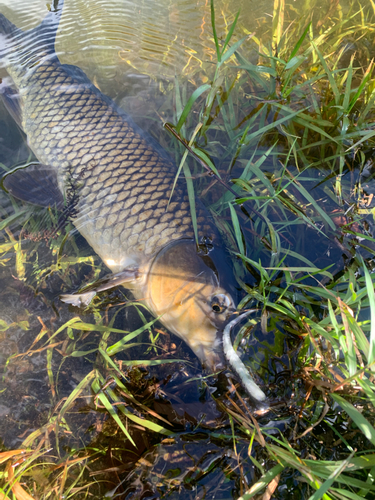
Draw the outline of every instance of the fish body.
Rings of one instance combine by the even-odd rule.
[[[74,202],[73,223],[112,272],[126,277],[123,282],[126,287],[131,288],[136,298],[142,299],[169,330],[184,339],[204,363],[215,369],[219,362],[217,333],[234,304],[232,297],[220,284],[220,276],[207,249],[221,246],[220,236],[208,212],[197,199],[195,207],[199,239],[206,251],[198,252],[194,239],[194,233],[186,184],[178,180],[173,190],[176,173],[176,166],[158,144],[135,125],[131,119],[108,97],[102,94],[79,68],[61,64],[54,50],[54,39],[62,8],[61,0],[55,11],[51,11],[39,27],[26,32],[21,31],[1,15],[0,24],[2,60],[13,82],[3,92],[3,101],[27,136],[28,145],[44,167],[56,180],[57,191],[68,204]],[[19,172],[7,185],[11,193],[22,198],[16,186],[23,174]]]
[[[39,53],[37,63],[31,53],[26,65],[21,57],[13,58],[7,69],[20,96],[21,126],[27,136],[28,144],[40,162],[56,170],[61,190],[66,195],[67,184],[72,184],[79,196],[74,223],[77,228],[113,272],[117,272],[130,265],[140,265],[171,241],[183,238],[192,239],[194,235],[187,192],[183,182],[178,181],[171,200],[168,206],[176,171],[174,165],[158,144],[145,135],[113,101],[99,91],[79,68],[68,65],[62,65],[54,53],[44,48],[45,52]],[[213,241],[218,237],[216,229],[202,205],[197,203],[198,232]]]

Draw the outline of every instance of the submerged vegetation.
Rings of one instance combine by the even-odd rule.
[[[257,310],[237,332],[234,344],[272,403],[267,414],[254,408],[230,373],[203,376],[198,362],[182,342],[167,333],[125,289],[99,295],[84,312],[59,302],[58,295],[94,280],[106,272],[104,266],[66,220],[63,225],[58,213],[15,202],[2,210],[0,260],[3,283],[0,332],[2,378],[0,388],[0,434],[4,443],[0,452],[0,499],[97,498],[196,498],[288,499],[375,499],[375,316],[374,269],[375,167],[373,163],[375,104],[374,48],[375,6],[373,0],[342,5],[341,0],[324,1],[324,15],[315,16],[313,0],[304,0],[303,17],[282,0],[275,0],[272,22],[251,34],[237,15],[229,15],[226,33],[220,38],[216,31],[214,1],[211,5],[212,48],[216,63],[192,59],[188,82],[176,78],[164,108],[175,109],[175,117],[157,139],[175,155],[180,175],[186,175],[193,213],[195,195],[208,203],[231,253],[240,290],[240,308]],[[17,316],[8,319],[6,311],[18,303]]]

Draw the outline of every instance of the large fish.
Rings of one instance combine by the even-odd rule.
[[[184,340],[204,364],[213,370],[220,365],[220,343],[218,332],[235,306],[232,296],[220,283],[221,275],[214,263],[215,252],[222,246],[219,235],[208,212],[197,199],[195,206],[200,246],[197,251],[186,185],[178,180],[171,196],[177,168],[159,145],[135,125],[131,119],[108,97],[102,94],[79,68],[61,64],[55,53],[54,42],[63,4],[60,0],[37,28],[27,31],[20,30],[0,14],[0,41],[2,61],[12,81],[1,89],[5,105],[27,136],[28,144],[41,164],[30,169],[18,169],[4,179],[4,186],[14,196],[36,204],[69,209],[75,226],[114,274],[98,283],[95,290],[61,298],[76,305],[89,302],[96,292],[121,284],[131,289],[136,298],[142,300],[169,330]]]

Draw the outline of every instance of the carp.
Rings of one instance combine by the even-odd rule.
[[[214,370],[220,367],[222,350],[219,334],[229,314],[235,311],[235,303],[231,294],[222,283],[223,270],[214,261],[214,256],[222,251],[222,242],[211,216],[199,200],[194,201],[199,239],[197,246],[186,184],[179,178],[175,184],[176,166],[159,144],[136,125],[130,117],[96,87],[80,68],[61,63],[55,52],[55,38],[64,2],[56,2],[40,25],[24,32],[0,14],[0,35],[1,61],[11,80],[1,88],[4,104],[27,137],[28,145],[40,163],[29,168],[18,168],[3,179],[3,186],[15,197],[42,206],[70,207],[72,222],[113,274],[99,281],[93,290],[60,296],[62,300],[76,306],[87,305],[99,291],[120,285],[130,289],[136,298],[142,301],[169,331],[177,335],[187,343],[203,364]],[[231,364],[235,357],[229,356]]]

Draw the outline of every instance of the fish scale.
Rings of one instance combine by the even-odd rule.
[[[187,190],[184,182],[177,181],[171,200],[171,195],[177,168],[156,145],[122,112],[96,89],[83,73],[67,65],[62,65],[56,57],[43,64],[39,64],[31,74],[8,70],[20,92],[22,103],[22,127],[27,135],[30,147],[41,162],[58,169],[62,190],[67,182],[78,191],[79,198],[73,223],[111,270],[117,272],[130,263],[138,263],[155,254],[170,241],[186,238],[194,239],[194,233]],[[217,231],[201,203],[196,201],[198,235],[213,242],[217,237]]]

